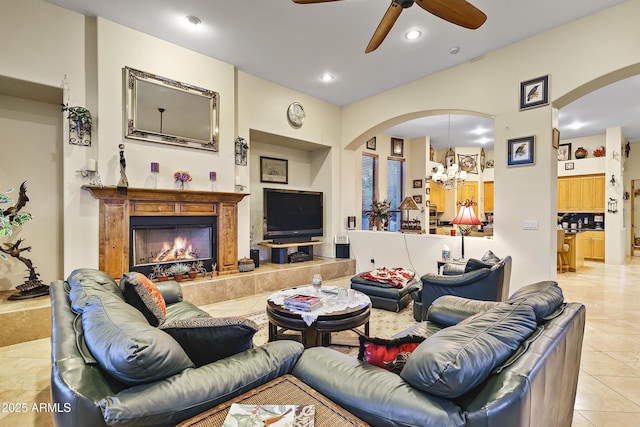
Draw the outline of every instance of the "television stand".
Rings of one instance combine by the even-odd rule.
[[[323,244],[323,242],[313,240],[311,241],[279,244],[270,242],[260,242],[259,245],[271,248],[271,262],[275,264],[281,264],[306,261],[309,261],[313,259],[313,246]],[[293,247],[297,248],[295,253],[288,255],[288,249]]]

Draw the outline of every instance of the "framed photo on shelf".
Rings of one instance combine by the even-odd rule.
[[[414,200],[417,204],[421,204],[423,199],[422,196],[423,195],[414,195],[412,196]]]
[[[565,170],[574,170],[574,162],[566,162],[564,166],[565,166]]]
[[[404,140],[399,138],[391,138],[391,154],[392,156],[403,157],[403,148]]]
[[[534,156],[535,150],[535,137],[533,136],[524,137],[515,139],[511,139],[507,141],[508,145],[508,167],[515,166],[531,165],[535,164],[535,160]]]
[[[417,180],[413,180],[413,188],[422,188],[422,179],[415,179]]]
[[[520,110],[524,110],[542,106],[549,104],[549,75],[547,75],[520,83]]]
[[[372,150],[376,151],[376,137],[374,136],[366,142],[366,148]]]
[[[268,157],[260,156],[260,181],[264,182],[288,184],[288,160]]]
[[[557,157],[558,161],[562,161],[571,160],[571,148],[572,144],[571,143],[567,143],[565,144],[560,144],[558,149],[558,153]]]

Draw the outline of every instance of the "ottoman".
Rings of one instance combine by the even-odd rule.
[[[372,307],[397,312],[407,306],[412,299],[410,293],[412,289],[420,287],[420,283],[413,279],[402,288],[397,288],[389,284],[376,282],[364,279],[358,275],[351,277],[351,288],[359,291],[370,297]]]

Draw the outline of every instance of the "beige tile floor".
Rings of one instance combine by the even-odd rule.
[[[566,301],[579,301],[587,306],[587,321],[573,427],[615,427],[637,426],[640,413],[640,257],[627,258],[623,266],[606,266],[601,263],[588,262],[584,269],[576,273],[565,273],[558,276],[558,281],[563,289]],[[0,348],[0,426],[51,426],[51,415],[40,404],[49,402],[50,344],[48,338]],[[213,315],[244,314],[262,310],[268,293],[202,307]],[[7,409],[27,407],[24,413],[7,412]],[[347,278],[330,281],[334,285],[346,285]]]

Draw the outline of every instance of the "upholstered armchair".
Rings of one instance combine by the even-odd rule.
[[[505,301],[508,296],[510,281],[512,258],[508,256],[502,259],[495,258],[495,263],[491,264],[491,259],[484,259],[489,255],[495,257],[492,253],[488,252],[481,260],[471,259],[465,264],[445,271],[443,275],[427,273],[421,277],[422,287],[412,290],[411,295],[414,301],[413,311],[415,320],[420,321],[426,320],[426,314],[433,301],[444,295],[453,295],[477,300],[492,301]]]

